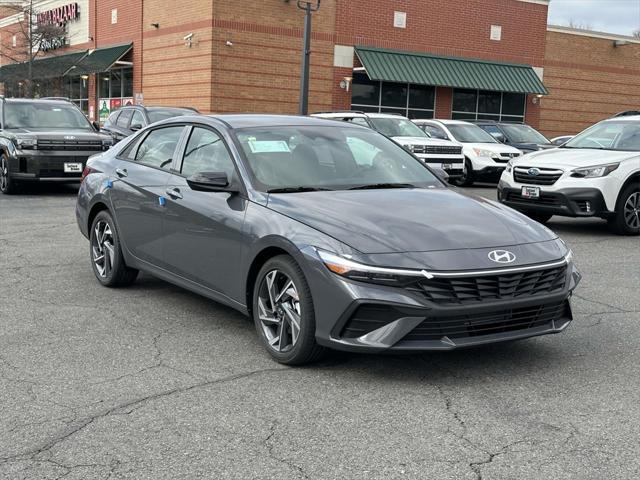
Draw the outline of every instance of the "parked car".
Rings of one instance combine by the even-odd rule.
[[[573,135],[563,135],[565,136],[560,136],[552,138],[550,141],[553,145],[558,146],[562,145],[574,137]]]
[[[432,167],[442,169],[453,179],[463,176],[464,159],[461,146],[448,140],[434,139],[420,129],[407,118],[399,115],[378,113],[350,112],[327,112],[312,114],[312,116],[334,120],[343,121],[368,127],[377,131],[392,139],[409,150],[420,159]]]
[[[484,180],[497,181],[509,160],[522,155],[521,151],[513,147],[500,143],[492,136],[478,126],[468,122],[456,120],[412,120],[417,125],[433,138],[448,140],[458,143],[462,145],[465,159],[464,171],[462,176],[452,180],[454,184],[462,186],[471,186],[476,180]]]
[[[542,222],[546,221],[553,215],[576,217],[600,217],[608,220],[613,230],[621,234],[640,235],[640,116],[629,116],[609,119],[590,127],[557,149],[536,152],[511,161],[501,178],[498,188],[498,197],[501,202],[519,210]]]
[[[371,129],[308,117],[255,115],[181,116],[151,126],[88,162],[75,209],[80,230],[90,240],[89,259],[97,280],[107,288],[131,284],[141,270],[218,301],[253,317],[258,335],[266,350],[280,363],[301,364],[317,359],[325,347],[353,351],[398,351],[445,350],[561,332],[571,323],[570,295],[580,279],[569,249],[552,231],[499,203],[458,193],[401,146]]]
[[[132,105],[123,107],[111,113],[103,125],[102,130],[113,136],[115,142],[118,142],[139,130],[153,123],[177,116],[193,115],[194,113],[198,113],[197,109],[184,107],[147,107],[139,105]]]
[[[98,132],[95,127],[73,103],[65,100],[44,100],[0,98],[0,184],[0,191],[5,194],[14,193],[18,184],[26,182],[79,182],[88,157],[108,149],[112,144],[111,137]]]
[[[535,151],[556,147],[556,145],[552,144],[546,137],[529,125],[516,123],[502,122],[498,122],[487,120],[482,120],[473,122],[493,136],[502,143],[513,146],[526,154]]]

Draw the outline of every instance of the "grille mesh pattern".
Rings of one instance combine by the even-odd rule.
[[[412,147],[414,153],[429,154],[461,154],[462,150],[462,147],[456,146],[448,146],[426,145],[416,145]]]
[[[538,169],[540,173],[534,176],[528,174],[528,168],[516,167],[514,170],[514,180],[519,183],[539,185],[553,185],[561,177],[562,173],[555,170]]]
[[[93,140],[46,140],[40,139],[37,143],[38,150],[65,151],[100,151],[104,148],[100,140],[95,141]]]
[[[566,265],[558,267],[525,272],[497,275],[470,277],[422,279],[406,288],[412,291],[425,295],[428,300],[441,304],[464,304],[497,299],[506,299],[551,292],[563,289],[566,281]]]

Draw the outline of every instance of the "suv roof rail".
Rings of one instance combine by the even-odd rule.
[[[331,114],[348,113],[365,114],[365,112],[364,111],[354,110],[333,110],[331,111],[322,111],[312,112],[312,116],[314,114]]]
[[[46,97],[41,97],[37,99],[42,100],[54,100],[63,101],[72,102],[70,98],[66,97],[58,96],[50,96]]]
[[[635,116],[640,115],[640,110],[627,110],[629,111],[624,111],[617,113],[610,118],[615,118],[629,116]]]

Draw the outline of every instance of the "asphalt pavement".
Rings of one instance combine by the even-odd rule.
[[[0,478],[5,479],[329,479],[636,479],[640,471],[640,239],[609,234],[603,221],[555,218],[548,224],[570,245],[584,277],[573,299],[575,321],[563,334],[456,352],[398,356],[334,353],[317,365],[293,369],[272,362],[258,342],[252,322],[235,311],[143,274],[131,289],[103,289],[94,278],[89,262],[88,244],[75,225],[73,187],[31,187],[21,195],[0,197]],[[495,199],[495,188],[483,187],[471,191]]]

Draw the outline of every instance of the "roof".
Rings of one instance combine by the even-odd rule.
[[[355,52],[371,80],[462,88],[519,93],[548,94],[548,92],[532,66],[455,57],[438,56],[430,54],[366,47],[356,47]]]
[[[125,44],[102,48],[98,48],[92,51],[76,64],[73,71],[74,75],[88,74],[107,71],[119,60],[130,51],[133,45],[132,43]]]
[[[327,126],[328,124],[325,118],[306,116],[282,115],[258,114],[225,114],[219,115],[193,116],[194,121],[201,121],[207,118],[215,119],[224,122],[232,128],[245,128],[260,127],[283,126]],[[343,128],[351,125],[343,124]],[[181,120],[186,119],[183,116]]]
[[[456,125],[454,124],[462,125],[466,125],[470,124],[470,122],[462,120],[442,119],[415,119],[411,121],[418,122],[431,122],[440,123],[444,125]]]
[[[616,41],[626,42],[632,44],[640,44],[640,38],[632,36],[592,30],[587,29],[556,25],[547,25],[547,31],[588,37]]]

